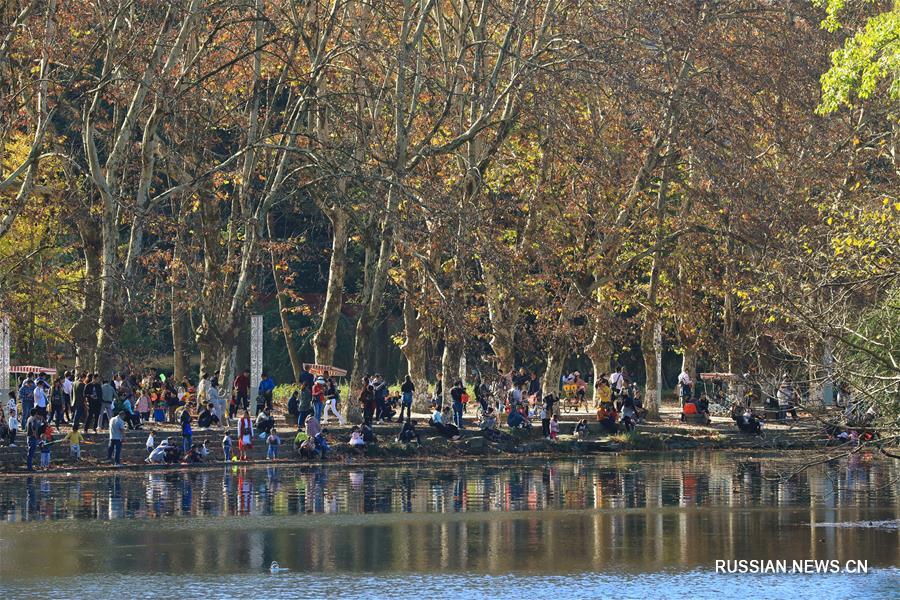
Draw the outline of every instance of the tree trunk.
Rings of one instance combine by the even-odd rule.
[[[547,349],[547,367],[543,379],[542,386],[544,395],[551,393],[558,394],[560,390],[560,381],[567,352],[566,341],[562,335],[552,335],[550,345]],[[556,331],[561,332],[567,329],[580,304],[580,293],[573,284],[568,291],[557,319]]]
[[[78,319],[69,331],[75,346],[75,368],[79,373],[83,373],[93,368],[96,362],[97,339],[96,332],[96,325],[99,317],[100,297],[99,278],[101,269],[100,262],[100,245],[101,241],[97,231],[92,222],[79,219],[76,224],[83,244],[84,260],[84,275],[82,285],[82,309]]]
[[[111,378],[116,365],[116,358],[119,354],[116,350],[121,323],[117,307],[117,298],[121,283],[116,268],[119,238],[117,212],[117,206],[108,194],[103,194],[103,205],[101,227],[101,265],[99,318],[97,324],[97,352],[94,370],[104,378]]]
[[[441,367],[443,386],[442,385],[443,406],[450,406],[452,401],[450,391],[454,384],[459,378],[459,371],[460,357],[464,349],[463,341],[458,336],[455,332],[449,332],[446,326],[445,331],[444,349],[442,355]]]
[[[190,355],[187,350],[186,335],[186,326],[184,314],[177,311],[174,300],[171,305],[171,319],[173,350],[173,378],[177,383],[187,376],[189,368],[189,361]],[[174,296],[174,287],[173,289],[173,298]]]
[[[413,406],[417,411],[427,412],[430,405],[430,399],[428,394],[427,361],[426,341],[422,333],[418,312],[412,301],[411,296],[407,295],[404,301],[403,310],[405,339],[401,347],[408,364],[408,372],[416,390]]]
[[[293,343],[293,332],[287,317],[288,311],[288,298],[284,280],[281,274],[274,252],[270,252],[272,273],[276,289],[276,296],[278,304],[280,321],[283,335],[292,369],[294,383],[299,385],[302,371],[302,362]],[[271,211],[266,219],[269,231],[269,238],[273,239],[273,220]],[[321,364],[331,364],[330,361]]]
[[[373,266],[367,261],[366,269],[371,271],[368,278],[369,284],[364,295],[362,307],[357,324],[352,371],[351,389],[358,393],[362,378],[369,370],[369,360],[372,332],[374,324],[381,312],[383,296],[386,285],[393,247],[392,223],[399,201],[399,194],[392,184],[388,191],[387,205],[379,232],[379,244],[377,258]]]
[[[497,360],[497,368],[500,373],[510,373],[515,367],[515,323],[492,321],[492,334],[490,343]]]
[[[685,347],[682,353],[682,370],[687,372],[696,385],[699,379],[696,372],[698,355],[698,351],[696,346],[690,345]]]
[[[660,406],[659,399],[659,390],[657,390],[657,355],[658,349],[655,343],[656,315],[646,314],[642,324],[641,333],[641,348],[645,369],[646,381],[643,406],[648,412],[648,418],[656,421],[659,417]]]
[[[490,344],[496,358],[498,373],[505,374],[511,372],[515,367],[515,337],[519,313],[517,300],[502,289],[501,278],[494,271],[494,266],[488,263],[483,263],[482,267],[483,279],[485,287],[485,298],[492,330]]]
[[[585,347],[585,353],[591,361],[594,376],[593,383],[596,384],[600,375],[608,371],[610,364],[612,352],[612,346],[601,327],[601,319],[595,319],[594,335],[590,344]],[[599,402],[596,385],[594,385],[593,393],[592,397],[595,405]]]
[[[237,346],[236,342],[233,341],[224,347],[224,351],[220,359],[218,370],[218,379],[221,385],[233,381],[235,375],[234,371],[236,362]],[[233,340],[237,336],[231,336]],[[251,389],[251,395],[253,393]]]
[[[668,198],[667,191],[669,176],[668,161],[664,168],[658,191],[656,206],[655,241],[656,247],[653,254],[647,298],[641,332],[641,347],[645,366],[646,380],[644,403],[649,419],[655,420],[659,418],[662,391],[659,387],[659,355],[662,351],[657,338],[657,330],[661,317],[658,299],[660,275],[664,258],[660,245],[663,239],[665,220],[665,211]],[[667,155],[671,153],[671,145],[667,145]]]
[[[560,391],[560,380],[562,375],[566,352],[561,343],[556,342],[547,355],[547,366],[543,377],[542,386],[544,395],[551,393],[558,394]]]
[[[316,363],[329,365],[333,364],[336,347],[338,325],[342,307],[342,300],[346,266],[346,255],[349,237],[349,214],[341,208],[334,208],[327,213],[331,222],[333,231],[332,250],[330,261],[326,297],[320,325],[313,339],[313,344]]]
[[[195,334],[195,339],[200,355],[200,368],[199,373],[200,377],[206,376],[212,376],[220,366],[225,346],[221,337],[215,334],[209,319],[209,315],[202,315],[201,323]]]
[[[737,345],[737,310],[735,297],[732,291],[733,286],[734,241],[731,235],[731,218],[726,215],[726,222],[725,226],[727,238],[726,245],[725,270],[723,284],[725,290],[723,319],[724,325],[724,343],[726,355],[727,369],[729,373],[738,372]]]

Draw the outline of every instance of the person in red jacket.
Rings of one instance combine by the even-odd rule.
[[[238,431],[239,459],[243,461],[247,460],[247,451],[252,448],[253,430],[252,421],[248,410],[244,409],[242,418],[238,422]]]
[[[313,385],[312,390],[313,405],[314,415],[317,421],[321,421],[324,407],[326,383],[323,377],[318,377]]]
[[[250,375],[248,370],[245,370],[234,379],[233,386],[235,397],[235,409],[247,410],[249,406],[249,401]],[[233,414],[229,416],[233,418]]]

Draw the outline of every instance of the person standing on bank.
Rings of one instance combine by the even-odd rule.
[[[103,422],[103,418],[106,417],[107,423],[107,427],[113,416],[113,405],[117,399],[117,395],[115,387],[110,381],[104,380],[100,386],[101,402],[101,408],[98,419],[98,426],[102,429]]]
[[[44,417],[46,421],[49,421],[47,408],[48,404],[47,391],[47,386],[46,382],[42,380],[38,380],[35,386],[33,394],[33,400],[34,402],[32,410],[39,412]]]
[[[213,377],[210,382],[210,385],[208,391],[208,402],[213,405],[214,412],[219,420],[219,424],[227,428],[229,425],[228,416],[225,404],[225,399],[220,396],[217,377]]]
[[[192,443],[192,426],[191,428],[192,417],[187,406],[185,406],[180,417],[180,422],[182,434],[183,446],[183,453],[186,454],[190,450]]]
[[[121,464],[121,453],[126,427],[122,412],[118,412],[109,422],[109,444],[107,453],[107,457],[113,464],[117,466]]]
[[[50,398],[51,416],[49,420],[53,420],[55,423],[58,431],[64,420],[64,412],[62,384],[62,379],[58,378],[53,381],[52,388],[50,392]]]
[[[238,410],[247,410],[249,406],[249,401],[250,375],[249,371],[245,369],[242,373],[235,378],[233,382],[233,391],[235,395],[235,402],[233,412],[228,416],[234,417]]]
[[[34,411],[26,421],[25,431],[27,443],[27,450],[26,467],[28,471],[34,471],[33,463],[35,454],[38,448],[44,425],[42,415]]]
[[[275,382],[265,371],[261,375],[261,380],[258,387],[258,395],[256,401],[256,413],[259,414],[265,407],[270,413],[272,409],[273,395],[273,391],[275,387]]]
[[[398,422],[403,422],[404,409],[405,409],[407,421],[411,420],[411,407],[413,402],[415,389],[414,383],[412,381],[410,375],[407,374],[404,381],[401,386],[401,401],[400,412]]]
[[[439,411],[442,411],[443,398],[442,371],[437,373],[437,380],[435,384],[433,402],[436,406]]]
[[[329,411],[337,417],[340,425],[342,426],[346,423],[346,419],[343,414],[338,410],[337,406],[339,399],[339,392],[336,384],[333,378],[329,378],[326,371],[325,378],[326,382],[325,401],[324,419],[323,424],[328,421],[328,413]]]
[[[248,409],[244,409],[243,414],[238,423],[238,438],[239,460],[246,461],[248,456],[248,451],[252,448],[253,432],[253,426]]]
[[[692,391],[693,383],[689,374],[686,369],[683,369],[678,378],[678,382],[680,389],[680,396],[682,407],[686,401],[692,398]]]
[[[364,423],[371,426],[375,410],[375,399],[373,390],[370,384],[369,377],[365,376],[362,381],[362,388],[358,400],[363,413]]]
[[[33,407],[35,384],[31,374],[28,374],[21,384],[18,393],[18,398],[21,405],[21,418],[23,422],[27,422]]]
[[[298,428],[302,428],[305,423],[306,417],[313,413],[312,401],[313,402],[311,389],[305,382],[301,384],[298,405],[298,413],[297,424]]]
[[[453,418],[454,423],[458,429],[462,429],[463,404],[462,399],[464,389],[461,381],[457,379],[450,391],[451,398],[452,402]]]
[[[317,421],[321,421],[324,410],[326,385],[324,378],[320,376],[316,380],[312,389],[312,406],[314,415]]]
[[[83,421],[87,424],[87,411],[85,403],[86,399],[86,383],[85,378],[83,375],[75,385],[73,389],[73,425],[79,427]]]
[[[89,426],[96,434],[98,427],[101,411],[102,399],[102,391],[101,389],[99,375],[94,374],[92,379],[88,376],[85,392],[88,409],[88,417],[85,423],[85,434]]]
[[[61,386],[64,414],[64,419],[66,423],[72,423],[74,416],[72,410],[73,379],[72,373],[70,371],[66,371],[62,380]]]

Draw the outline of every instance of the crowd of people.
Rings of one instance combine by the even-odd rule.
[[[253,443],[265,444],[267,459],[277,459],[284,440],[276,425],[273,378],[263,372],[255,396],[255,407],[250,407],[251,374],[245,369],[228,386],[220,384],[217,374],[202,373],[196,388],[186,378],[176,382],[151,368],[140,373],[129,370],[106,380],[97,374],[66,371],[55,378],[36,373],[25,376],[0,413],[0,442],[14,447],[21,432],[27,443],[27,469],[35,468],[35,455],[40,454],[40,467],[48,468],[53,444],[67,443],[72,458],[79,461],[88,431],[108,430],[107,457],[112,464],[119,464],[125,432],[143,429],[151,423],[166,423],[180,427],[180,444],[172,436],[155,441],[155,429],[147,436],[147,463],[199,462],[210,454],[205,442],[193,443],[193,427],[223,430],[222,450],[226,460],[248,460]],[[521,367],[488,383],[477,376],[468,387],[460,380],[454,380],[445,400],[444,383],[439,373],[430,391],[430,415],[426,424],[437,434],[451,440],[459,439],[468,423],[492,440],[510,435],[500,429],[504,420],[507,431],[530,430],[539,421],[543,439],[558,440],[562,405],[594,410],[601,433],[631,432],[646,415],[639,387],[624,366],[613,371],[583,378],[578,370],[561,376],[560,393],[543,394],[539,374]],[[297,430],[292,435],[294,451],[304,457],[324,457],[330,449],[324,428],[333,418],[341,427],[347,423],[338,382],[327,371],[315,374],[305,367],[284,408],[286,422]],[[402,425],[396,439],[403,443],[418,443],[422,437],[412,411],[417,386],[408,375],[393,392],[383,375],[364,376],[357,399],[363,422],[351,430],[346,443],[357,452],[378,442],[373,425],[395,421]],[[710,423],[710,407],[726,403],[723,388],[716,387],[713,398],[697,393],[690,374],[683,370],[677,380],[683,421]],[[731,417],[740,431],[760,435],[764,419],[753,410],[753,389],[743,401],[732,404]],[[763,407],[797,419],[797,394],[786,377]],[[587,418],[576,423],[575,434],[582,437],[588,432]],[[847,414],[860,421],[858,407],[848,401]],[[592,408],[586,390],[594,388]],[[474,418],[463,419],[474,408]],[[844,388],[843,397],[849,398],[849,388]]]
[[[122,446],[127,430],[140,430],[153,422],[179,425],[183,442],[179,446],[167,438],[157,446],[153,443],[153,431],[148,438],[148,462],[200,461],[209,453],[204,444],[193,444],[192,427],[195,422],[200,428],[227,427],[239,410],[248,411],[250,382],[249,371],[242,372],[233,380],[229,402],[222,391],[216,375],[202,374],[196,389],[186,378],[176,383],[153,368],[142,372],[126,371],[104,380],[98,373],[66,371],[57,376],[49,377],[43,373],[26,374],[17,388],[11,391],[6,404],[0,412],[0,443],[15,447],[19,432],[24,435],[27,448],[26,467],[29,471],[35,468],[35,455],[40,453],[40,467],[48,469],[53,445],[66,442],[73,460],[81,460],[81,447],[89,431],[108,430],[107,459],[114,465],[120,464]],[[257,392],[256,412],[263,423],[272,412],[274,380],[263,372]]]

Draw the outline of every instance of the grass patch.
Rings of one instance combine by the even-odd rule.
[[[635,431],[629,432],[622,432],[612,435],[609,439],[613,441],[633,449],[646,450],[660,450],[665,449],[665,442],[657,436],[644,434]]]

